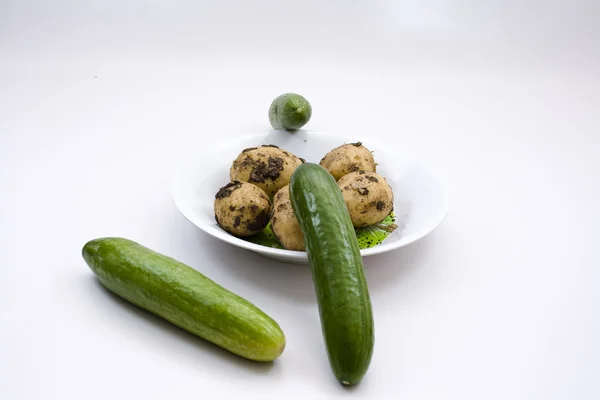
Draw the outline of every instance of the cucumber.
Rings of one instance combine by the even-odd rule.
[[[304,235],[307,253],[311,267],[317,298],[323,333],[332,370],[337,379],[344,385],[358,384],[366,372],[371,360],[374,343],[374,327],[371,304],[358,243],[350,217],[340,190],[335,180],[328,171],[316,164],[306,163],[296,168],[291,178],[290,187],[290,196],[293,208]]]
[[[132,303],[155,314],[180,327],[237,355],[252,360],[264,362],[271,361],[279,357],[285,346],[285,336],[277,323],[254,305],[217,284],[194,269],[171,258],[153,251],[135,242],[122,238],[99,238],[86,243],[82,251],[83,258],[101,283],[109,290]]]
[[[287,93],[279,96],[272,102],[269,111],[269,119],[273,129],[278,130],[282,129],[293,130],[299,129],[307,123],[311,119],[312,109],[310,104],[303,96],[293,93]]]

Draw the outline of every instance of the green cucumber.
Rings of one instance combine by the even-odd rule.
[[[217,284],[194,269],[171,258],[153,251],[133,241],[121,238],[102,238],[87,242],[82,251],[83,257],[102,285],[116,294],[134,304],[155,314],[180,327],[237,355],[252,360],[266,362],[276,359],[282,352],[285,346],[285,336],[277,323],[254,305]]]
[[[282,129],[293,130],[299,129],[307,123],[311,119],[312,109],[310,104],[303,96],[293,93],[286,93],[277,97],[272,103],[269,110],[269,119],[273,129],[278,130]]]
[[[317,297],[323,333],[331,367],[335,376],[342,384],[349,385],[358,383],[366,372],[371,360],[374,343],[374,328],[371,304],[358,243],[350,217],[340,190],[335,180],[328,171],[316,164],[306,163],[296,168],[291,178],[290,187],[290,196],[293,208],[304,235],[307,253],[311,267]]]

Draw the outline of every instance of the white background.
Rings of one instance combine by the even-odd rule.
[[[284,399],[374,398],[378,399],[600,399],[600,257],[598,250],[600,219],[600,8],[597,1],[478,1],[474,0],[278,1],[82,1],[2,0],[0,4],[0,393],[1,399],[200,399],[205,398]],[[358,134],[414,149],[451,187],[452,207],[447,219],[432,235],[410,247],[364,261],[375,313],[376,341],[371,368],[362,383],[350,391],[341,387],[330,372],[322,339],[310,273],[307,267],[281,264],[220,243],[196,229],[177,213],[169,197],[170,180],[179,163],[200,148],[225,138],[268,131],[267,109],[274,96],[287,91],[300,92],[312,102],[314,113],[307,129]],[[273,365],[258,365],[233,356],[117,299],[101,288],[79,254],[85,241],[101,236],[124,236],[181,260],[258,305],[281,324],[288,342],[285,352]]]

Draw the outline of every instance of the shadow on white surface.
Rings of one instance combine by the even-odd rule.
[[[276,261],[245,249],[239,248],[218,240],[197,229],[198,248],[207,249],[222,261],[218,266],[223,270],[228,270],[234,278],[251,284],[280,297],[297,301],[301,303],[316,303],[314,288],[310,269],[308,265],[293,264]],[[398,283],[415,272],[427,260],[434,248],[437,235],[434,233],[416,242],[399,249],[386,253],[363,258],[364,265],[371,295],[376,296],[378,292],[394,290]]]
[[[187,348],[186,357],[194,357],[194,363],[208,355],[221,358],[225,361],[240,368],[246,373],[249,371],[253,374],[260,375],[268,374],[272,370],[277,361],[273,362],[264,363],[252,361],[236,355],[214,344],[194,335],[159,317],[125,300],[107,289],[93,276],[87,276],[87,278],[97,290],[103,292],[112,305],[130,314],[131,318],[137,318],[144,321],[148,326],[148,328],[161,331],[174,340],[185,342]]]
[[[428,263],[427,261],[435,249],[436,238],[440,236],[438,232],[434,232],[418,241],[396,250],[386,253],[363,258],[364,267],[370,291],[372,297],[376,297],[378,293],[397,289],[400,284],[411,275],[417,272],[420,268]]]
[[[212,258],[220,260],[219,266],[220,270],[227,270],[234,278],[258,287],[261,291],[270,292],[277,296],[303,303],[316,303],[310,268],[306,265],[291,264],[273,260],[248,250],[233,246],[217,239],[195,228],[198,246],[198,250],[204,252],[209,251],[213,254]]]

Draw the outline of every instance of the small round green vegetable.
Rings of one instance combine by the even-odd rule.
[[[311,118],[312,110],[310,103],[301,95],[293,93],[287,93],[279,96],[272,102],[269,111],[269,119],[272,126],[275,130],[285,129],[290,130],[297,130],[304,126]]]

